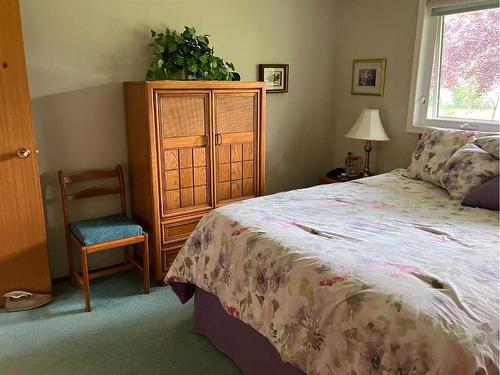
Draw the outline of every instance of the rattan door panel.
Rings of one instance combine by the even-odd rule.
[[[258,162],[255,157],[258,153],[257,134],[259,127],[259,92],[249,90],[244,92],[214,92],[214,124],[215,140],[216,186],[216,205],[258,195],[257,172],[257,166]]]
[[[256,119],[255,114],[255,102],[256,92],[245,93],[239,92],[241,93],[215,94],[215,107],[217,122],[217,131],[222,134],[227,133],[231,133],[254,132]]]
[[[193,136],[206,134],[206,106],[207,98],[203,95],[183,95],[170,94],[160,96],[158,101],[159,107],[159,119],[158,124],[161,128],[163,136],[167,138]]]
[[[210,136],[210,110],[211,100],[210,91],[202,91],[164,92],[158,91],[156,94],[158,135],[160,140],[159,144],[161,148],[160,153],[163,157],[160,161],[161,166],[160,187],[161,194],[160,201],[160,208],[161,216],[165,218],[205,210],[213,207],[212,200],[210,176],[212,175],[211,169]]]

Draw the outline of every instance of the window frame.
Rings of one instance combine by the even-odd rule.
[[[420,0],[419,2],[412,70],[406,129],[407,133],[422,133],[426,127],[451,128],[454,129],[468,129],[487,132],[500,132],[500,122],[493,120],[479,120],[455,118],[427,118],[432,70],[434,56],[437,55],[440,61],[441,57],[443,22],[443,16],[431,16],[430,10],[426,5],[426,0]],[[435,73],[436,81],[439,82],[440,64],[436,64],[436,69]],[[433,95],[435,103],[437,103],[438,95]],[[436,94],[439,90],[439,84],[436,84]],[[433,111],[437,110],[436,104]]]

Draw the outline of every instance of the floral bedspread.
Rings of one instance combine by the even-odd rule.
[[[446,191],[429,183],[403,177],[400,169],[389,173],[348,183],[325,185],[252,199],[216,209],[202,219],[175,260],[166,277],[166,281],[191,283],[217,296],[227,312],[260,332],[273,344],[283,359],[311,374],[498,374],[499,346],[499,217],[497,212],[463,206],[451,199]]]

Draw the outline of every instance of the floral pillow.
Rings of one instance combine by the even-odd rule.
[[[499,175],[499,160],[485,151],[473,144],[466,144],[456,152],[451,157],[443,168],[441,179],[441,185],[446,188],[452,197],[458,199],[462,199],[473,190],[485,182]]]
[[[483,137],[477,139],[474,143],[479,147],[490,154],[498,158],[499,157],[500,141],[500,135],[493,135],[489,136]]]
[[[403,174],[404,176],[415,179],[419,179],[430,182],[438,186],[442,186],[440,182],[443,169],[446,163],[455,152],[468,142],[474,140],[475,133],[472,131],[445,129],[433,128],[428,128],[423,133],[412,156],[412,160],[411,164]]]

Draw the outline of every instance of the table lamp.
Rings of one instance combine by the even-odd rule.
[[[362,176],[370,176],[369,162],[370,154],[372,148],[371,141],[388,141],[389,139],[382,125],[379,114],[379,110],[375,109],[364,109],[355,124],[345,136],[348,138],[366,140],[366,143],[364,148],[365,152],[364,171]]]

